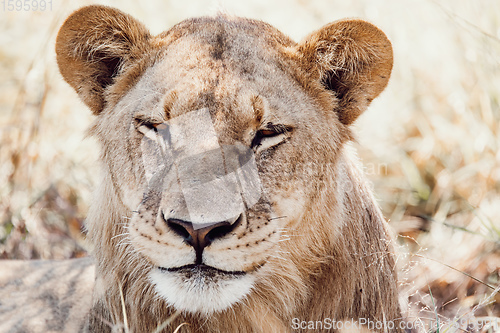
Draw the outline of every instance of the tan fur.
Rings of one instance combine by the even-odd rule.
[[[90,258],[62,261],[0,261],[0,332],[50,333],[55,332],[80,332],[83,328],[88,311],[90,311],[92,303],[92,287],[94,279],[94,267]]]
[[[346,20],[332,23],[313,33],[298,44],[264,22],[221,15],[184,21],[153,38],[142,24],[118,10],[100,6],[88,6],[72,14],[60,29],[56,45],[57,59],[62,75],[97,116],[91,132],[102,144],[103,177],[87,219],[88,236],[93,243],[96,274],[92,308],[87,319],[86,330],[92,332],[111,332],[112,327],[128,327],[131,332],[152,332],[171,317],[176,317],[164,332],[170,332],[184,322],[181,332],[293,332],[292,320],[313,321],[331,318],[342,320],[365,318],[381,321],[398,320],[400,316],[391,240],[384,220],[361,173],[345,147],[352,138],[349,126],[385,87],[392,69],[392,47],[386,36],[375,26],[360,20]],[[205,248],[202,258],[223,271],[244,271],[256,280],[249,294],[226,309],[206,315],[176,310],[157,293],[148,275],[162,266],[176,267],[172,262],[184,262],[193,256],[193,249],[167,227],[164,214],[182,214],[186,207],[161,193],[148,192],[143,185],[146,175],[142,161],[141,138],[137,118],[158,124],[203,108],[208,108],[220,144],[250,146],[256,133],[270,122],[287,127],[282,141],[253,147],[263,193],[258,203],[241,213],[246,222]]]

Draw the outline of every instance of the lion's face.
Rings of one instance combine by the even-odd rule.
[[[149,276],[159,294],[178,309],[207,313],[228,307],[248,293],[270,259],[278,257],[284,249],[279,243],[287,239],[286,228],[298,221],[314,191],[321,185],[319,167],[333,163],[340,125],[315,108],[315,103],[287,71],[280,69],[275,54],[265,54],[270,47],[257,36],[237,34],[219,59],[212,53],[217,36],[203,38],[182,37],[170,45],[166,54],[144,73],[137,83],[115,106],[102,116],[107,118],[101,132],[115,132],[124,147],[118,148],[103,137],[114,177],[128,180],[119,184],[121,198],[132,213],[122,237],[130,242],[131,249],[151,265]],[[130,158],[120,158],[127,150]]]
[[[302,218],[308,214],[314,216],[321,196],[330,189],[325,184],[335,171],[337,155],[349,136],[348,126],[385,86],[391,69],[373,73],[370,66],[382,58],[358,47],[356,38],[342,36],[356,33],[356,29],[372,29],[369,39],[382,32],[362,21],[341,22],[318,31],[299,46],[272,27],[256,21],[220,17],[186,21],[157,37],[150,37],[141,25],[122,13],[104,7],[86,7],[65,22],[73,29],[62,29],[58,38],[58,59],[63,75],[98,116],[92,131],[102,143],[104,161],[116,194],[128,211],[123,224],[108,238],[117,251],[125,252],[139,263],[148,282],[167,303],[182,311],[207,314],[225,309],[240,301],[269,276],[286,267],[285,257],[301,247],[308,247],[307,241],[295,242],[293,237],[314,233],[328,233],[336,222]],[[117,38],[109,37],[94,49],[88,49],[95,27],[86,18],[85,9],[93,15],[121,15],[118,26],[123,32]],[[349,52],[354,52],[357,61],[365,62],[356,67]],[[78,67],[78,76],[70,66]],[[73,35],[74,30],[87,32]],[[138,267],[127,267],[132,273]]]

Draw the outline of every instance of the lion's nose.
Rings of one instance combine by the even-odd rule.
[[[185,240],[185,242],[192,246],[196,252],[196,263],[201,265],[201,256],[203,249],[211,244],[211,242],[226,235],[236,228],[241,219],[241,215],[235,222],[225,221],[214,223],[204,227],[199,228],[200,224],[193,224],[192,222],[176,219],[168,219],[167,224],[170,229]]]

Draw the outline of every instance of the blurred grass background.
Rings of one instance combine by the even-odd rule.
[[[500,149],[500,2],[496,0],[351,0],[284,0],[274,1],[254,0],[245,2],[189,0],[183,1],[109,1],[96,2],[120,8],[144,22],[155,35],[188,17],[212,14],[219,10],[267,21],[296,40],[329,22],[346,17],[357,17],[369,20],[382,28],[393,42],[395,61],[392,78],[387,89],[355,124],[358,142],[353,145],[358,149],[383,211],[398,237],[398,262],[401,284],[403,309],[408,317],[425,323],[424,331],[437,331],[429,325],[439,320],[440,332],[473,331],[474,327],[455,328],[453,324],[469,318],[483,323],[492,320],[500,324]],[[98,174],[98,148],[93,138],[85,138],[85,131],[93,119],[90,113],[60,76],[55,62],[54,43],[58,28],[71,11],[93,2],[52,0],[50,11],[11,11],[0,7],[0,181],[0,259],[66,258],[84,256],[86,245],[81,230]],[[478,327],[476,331],[493,332],[494,328]]]

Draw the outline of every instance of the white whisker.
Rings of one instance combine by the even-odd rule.
[[[111,238],[111,240],[114,240],[115,238],[127,236],[129,235],[128,231],[127,233],[124,233],[116,235]]]

